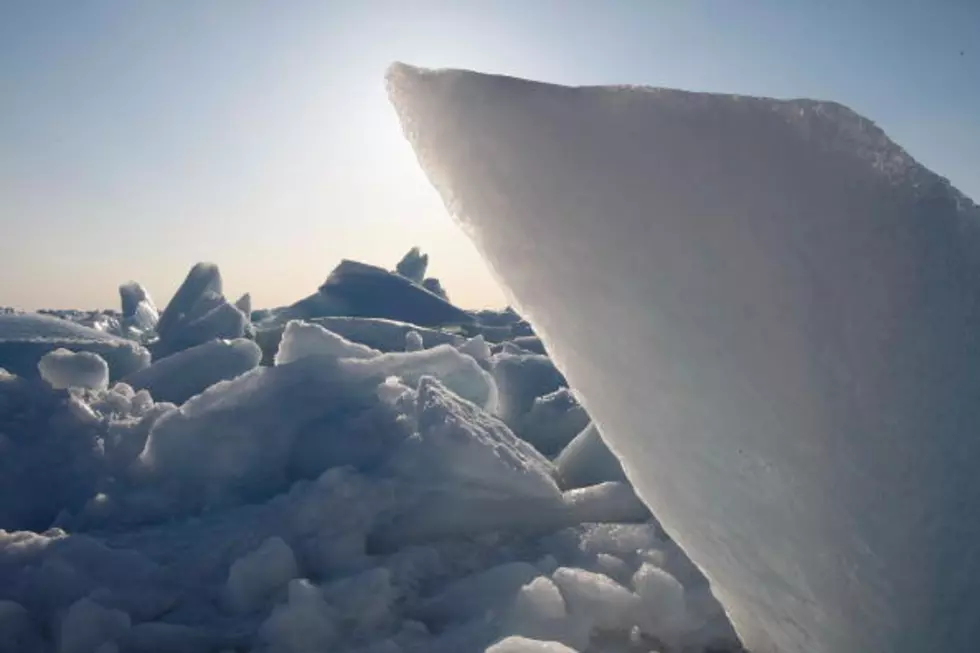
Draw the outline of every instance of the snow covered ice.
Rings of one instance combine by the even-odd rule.
[[[463,653],[491,651],[577,651],[595,653],[737,650],[735,635],[707,583],[667,536],[624,478],[592,474],[599,482],[568,484],[554,460],[590,419],[547,357],[527,339],[528,327],[514,311],[467,313],[421,290],[417,264],[411,281],[384,271],[380,297],[364,299],[378,317],[335,315],[297,319],[289,307],[253,312],[249,301],[227,302],[216,264],[196,264],[158,320],[142,320],[153,306],[146,289],[132,282],[120,287],[124,316],[68,311],[0,316],[0,355],[12,372],[0,372],[0,652],[141,653]],[[589,588],[615,588],[597,621],[590,615]],[[643,569],[656,564],[666,581],[651,586]],[[415,314],[429,327],[391,318]],[[536,353],[514,344],[521,337]]]
[[[839,104],[809,100],[781,100],[633,87],[570,88],[460,71],[425,71],[396,63],[388,73],[389,95],[425,172],[538,333],[646,503],[709,579],[749,650],[759,653],[852,653],[974,650],[980,638],[980,566],[976,563],[980,490],[977,397],[980,392],[980,209],[941,178],[919,164],[871,122]],[[672,613],[674,584],[639,571],[632,591]],[[501,387],[502,405],[522,407],[521,394]]]

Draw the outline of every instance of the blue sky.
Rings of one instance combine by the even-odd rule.
[[[464,306],[496,305],[505,301],[471,246],[451,222],[417,167],[384,94],[383,73],[390,61],[469,68],[571,84],[636,83],[700,90],[837,100],[872,118],[911,153],[975,199],[980,198],[980,3],[974,0],[793,2],[782,0],[657,1],[490,0],[290,0],[286,2],[238,0],[4,0],[0,13],[0,304],[24,307],[111,307],[117,305],[116,286],[132,277],[144,283],[162,305],[194,262],[209,259],[221,265],[229,295],[250,290],[258,306],[285,304],[313,290],[342,256],[390,266],[415,243],[431,254],[430,271],[441,277],[451,296]]]

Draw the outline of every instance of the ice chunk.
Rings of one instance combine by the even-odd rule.
[[[588,646],[591,624],[589,620],[574,619],[567,613],[565,602],[557,586],[548,578],[539,576],[519,590],[504,620],[502,631],[511,634],[546,641],[556,641],[582,650]]]
[[[216,339],[234,339],[242,337],[247,333],[249,325],[247,317],[234,306],[221,297],[217,305],[205,311],[198,317],[191,317],[176,324],[158,344],[154,352],[158,358]]]
[[[344,316],[385,318],[404,321],[422,326],[433,326],[467,324],[475,322],[471,315],[451,304],[446,300],[401,276],[378,267],[344,259],[331,273],[317,293],[289,307],[286,312],[289,317],[303,319],[325,316]]]
[[[493,375],[500,393],[499,415],[510,425],[517,425],[519,421],[533,406],[535,399],[555,391],[568,383],[547,356],[530,354],[517,355],[501,352],[493,357]]]
[[[555,461],[562,486],[568,488],[583,487],[607,481],[625,481],[626,478],[619,461],[605,444],[595,424],[591,423],[568,444]]]
[[[250,293],[245,292],[235,303],[234,306],[246,316],[250,318],[252,313],[252,299]]]
[[[423,280],[422,287],[429,291],[431,293],[443,299],[448,302],[449,300],[448,295],[438,278],[430,277]]]
[[[624,523],[645,521],[651,517],[649,511],[636,495],[629,483],[605,482],[600,484],[572,490],[564,493],[563,499],[571,515],[567,521],[571,523],[598,522],[607,522]]]
[[[301,478],[315,478],[328,467],[348,465],[363,468],[379,464],[406,435],[395,411],[379,399],[376,388],[384,376],[343,368],[329,358],[312,356],[282,366],[255,369],[231,381],[220,382],[187,402],[178,410],[163,416],[153,427],[140,458],[151,478],[167,486],[185,488],[178,496],[187,510],[267,497]]]
[[[463,339],[458,335],[405,323],[375,318],[323,317],[303,321],[311,324],[315,324],[354,343],[358,343],[383,352],[404,351],[407,332],[416,331],[422,336],[424,347],[431,348],[441,344],[460,344]],[[284,326],[261,326],[256,333],[256,341],[263,350],[264,362],[271,365],[280,344]]]
[[[406,333],[405,340],[405,352],[419,351],[424,348],[424,343],[421,334],[417,331],[413,330]]]
[[[275,365],[284,365],[304,357],[315,355],[336,358],[370,358],[380,355],[380,352],[364,345],[351,342],[321,326],[292,319],[286,326],[275,359]]]
[[[510,636],[494,644],[485,650],[485,653],[577,653],[576,650],[555,641],[544,641],[526,638],[519,636]]]
[[[131,281],[120,285],[119,292],[121,301],[122,317],[133,326],[141,330],[151,330],[155,328],[159,319],[158,311],[146,289],[139,282]]]
[[[468,339],[458,346],[459,351],[470,356],[479,362],[489,362],[491,358],[491,349],[482,335],[478,335]]]
[[[389,73],[389,92],[424,170],[530,320],[620,459],[638,492],[709,578],[749,650],[818,653],[862,653],[873,651],[970,650],[980,639],[980,567],[974,564],[980,504],[976,399],[980,389],[980,208],[897,146],[873,123],[838,104],[808,100],[789,101],[644,88],[568,88],[456,71],[427,72],[396,64]]]
[[[234,609],[241,612],[250,612],[261,608],[280,590],[285,588],[288,583],[298,575],[298,565],[292,550],[287,543],[279,537],[270,537],[262,543],[260,547],[234,562],[230,568],[227,583],[227,591],[230,602]]]
[[[72,387],[95,390],[106,389],[109,381],[109,371],[107,363],[98,355],[87,351],[75,353],[65,349],[57,349],[46,354],[39,360],[38,367],[41,377],[55,389],[66,389]]]
[[[187,349],[157,361],[150,366],[126,377],[125,381],[133,388],[148,391],[155,400],[181,404],[220,381],[232,379],[258,366],[261,359],[261,349],[253,342],[243,338],[231,341],[217,340]]]
[[[547,355],[547,352],[541,340],[536,336],[521,336],[513,338],[512,342],[523,350],[533,353],[543,355]]]
[[[562,451],[589,423],[589,416],[568,388],[561,388],[546,395],[535,398],[530,410],[520,418],[515,426],[515,432],[523,439],[529,442],[546,455],[553,456]]]
[[[557,498],[557,487],[552,477],[553,469],[550,462],[530,446],[514,436],[506,426],[474,405],[457,397],[433,377],[423,377],[419,384],[417,404],[417,433],[403,442],[399,451],[395,453],[391,464],[406,478],[427,479],[431,482],[452,479],[452,485],[479,487],[495,496],[516,496],[526,498]]]
[[[494,411],[498,402],[498,392],[493,377],[479,366],[473,358],[461,353],[449,345],[441,345],[433,348],[415,352],[402,352],[390,353],[368,359],[350,361],[350,368],[381,376],[397,376],[410,385],[417,385],[423,376],[435,376],[446,386],[461,397],[489,411]]]
[[[211,263],[202,262],[193,266],[184,280],[159,318],[157,330],[162,339],[172,336],[172,331],[193,309],[195,305],[206,293],[222,294],[222,280],[220,272],[217,266]]]
[[[417,284],[422,284],[429,261],[428,255],[421,253],[418,246],[411,248],[399,262],[396,267],[396,272],[403,277]]]
[[[182,350],[216,339],[232,339],[244,336],[250,328],[249,317],[223,297],[221,275],[216,265],[209,263],[198,263],[191,270],[160,317],[156,328],[161,340],[155,344],[154,358],[161,358]]]
[[[48,352],[62,348],[77,352],[87,351],[99,355],[109,366],[110,380],[115,380],[148,365],[150,361],[150,353],[137,343],[91,328],[62,319],[40,314],[0,314],[0,366],[15,375],[31,379],[39,378],[38,361]]]
[[[484,613],[488,610],[515,597],[522,587],[528,584],[540,575],[534,566],[524,562],[511,562],[487,568],[479,572],[459,579],[449,585],[439,594],[422,603],[417,609],[418,616],[424,620],[439,625],[450,621],[467,619]]]
[[[645,562],[636,572],[632,581],[634,590],[640,598],[642,606],[638,612],[640,626],[643,631],[675,645],[689,626],[683,586],[669,573]]]
[[[571,613],[578,619],[591,619],[596,628],[611,630],[628,630],[633,624],[640,602],[638,596],[626,588],[606,576],[581,569],[562,567],[553,572],[552,579],[560,590]]]

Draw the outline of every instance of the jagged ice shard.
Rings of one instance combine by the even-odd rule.
[[[618,456],[639,494],[710,580],[752,653],[906,653],[975,650],[980,634],[980,335],[980,209],[941,178],[918,163],[871,122],[838,104],[805,100],[788,101],[643,88],[569,88],[459,71],[430,72],[396,64],[388,73],[389,94],[425,172],[535,328]]]

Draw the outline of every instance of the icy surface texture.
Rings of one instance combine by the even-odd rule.
[[[907,154],[870,121],[837,104],[810,100],[789,101],[644,88],[570,88],[457,71],[427,72],[396,64],[389,72],[389,93],[426,173],[525,313],[616,453],[641,496],[711,580],[750,651],[791,653],[864,653],[871,651],[971,650],[980,639],[980,571],[975,547],[980,494],[977,396],[980,392],[980,212],[975,204]]]
[[[27,378],[39,378],[38,362],[46,353],[59,349],[67,349],[76,353],[91,352],[101,357],[109,366],[110,379],[115,380],[148,365],[150,361],[150,353],[137,343],[88,327],[67,320],[40,314],[30,313],[26,314],[0,314],[0,366],[13,374]]]
[[[429,258],[427,254],[421,254],[419,247],[413,247],[405,255],[396,266],[396,272],[400,275],[416,284],[421,285],[425,277],[425,273],[428,266]]]
[[[77,388],[94,390],[107,389],[109,380],[109,371],[107,363],[95,353],[86,351],[75,353],[65,349],[58,349],[43,355],[38,364],[38,368],[41,378],[55,389]]]
[[[155,400],[181,404],[219,382],[232,379],[258,366],[262,356],[261,349],[253,342],[243,338],[230,341],[217,340],[187,349],[157,361],[151,365],[126,377],[124,381],[135,390],[147,390]]]

